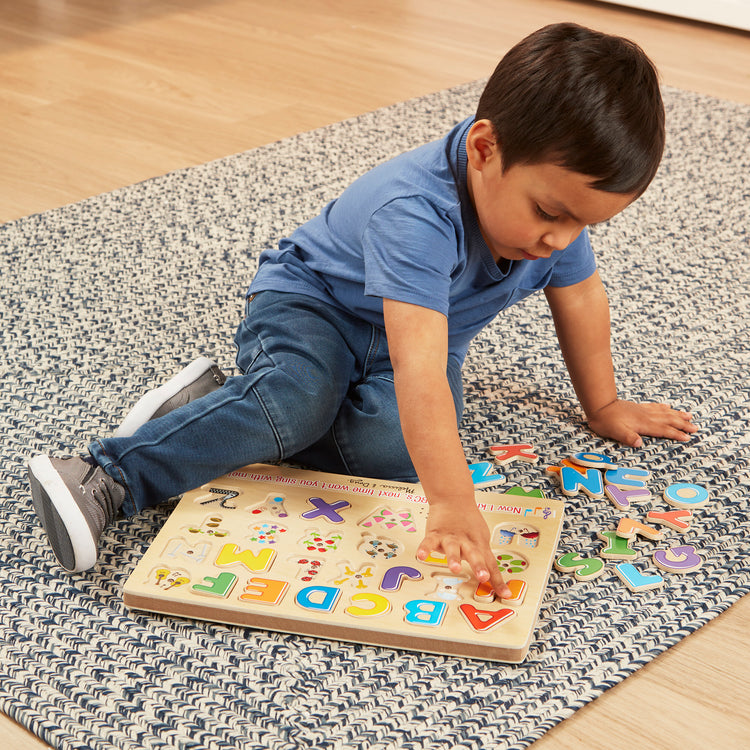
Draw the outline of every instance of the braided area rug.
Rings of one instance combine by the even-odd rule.
[[[200,354],[211,354],[231,374],[234,354],[232,338],[259,251],[311,216],[359,174],[383,159],[440,135],[474,109],[481,81],[397,105],[226,159],[168,175],[0,227],[1,341],[0,708],[53,746],[64,750],[233,749],[463,750],[525,747],[549,728],[732,605],[750,586],[748,531],[750,313],[748,107],[670,89],[665,91],[669,130],[667,154],[654,184],[639,202],[591,232],[612,304],[614,355],[624,398],[667,401],[692,411],[702,431],[686,445],[650,439],[641,451],[622,449],[587,432],[562,364],[543,297],[539,294],[496,320],[477,340],[466,362],[465,446],[471,460],[487,460],[489,444],[532,442],[543,459],[538,465],[507,464],[509,481],[558,493],[543,468],[576,451],[603,451],[615,461],[651,470],[652,506],[664,508],[660,492],[675,482],[704,485],[712,497],[680,539],[697,547],[706,561],[694,574],[667,575],[661,590],[632,594],[608,567],[603,577],[585,583],[553,570],[536,640],[525,663],[515,666],[391,650],[131,612],[122,605],[122,585],[170,512],[167,505],[117,523],[103,535],[100,565],[85,575],[66,575],[55,563],[31,509],[23,463],[39,450],[63,455],[82,450],[94,436],[109,434],[135,400]],[[559,550],[596,554],[603,546],[596,533],[617,523],[618,512],[608,500],[570,499]]]

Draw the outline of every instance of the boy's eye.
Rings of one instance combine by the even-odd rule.
[[[552,222],[556,221],[559,218],[546,212],[536,203],[536,211],[539,216],[545,221]]]

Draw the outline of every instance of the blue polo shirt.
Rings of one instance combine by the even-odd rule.
[[[447,315],[450,352],[461,363],[473,338],[502,310],[547,286],[569,286],[590,277],[597,265],[585,230],[563,251],[553,253],[549,259],[510,261],[501,270],[483,238],[467,187],[466,135],[474,120],[470,118],[454,127],[445,137],[383,163],[353,182],[340,196],[273,249],[262,252],[258,270],[248,293],[270,290],[303,293],[328,303],[383,328],[382,299],[387,298],[423,306]]]

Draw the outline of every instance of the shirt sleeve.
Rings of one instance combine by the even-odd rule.
[[[419,305],[448,315],[451,283],[451,275],[457,264],[457,249],[458,239],[456,227],[446,214],[442,213],[421,196],[394,199],[374,213],[364,230],[362,241],[365,266],[365,294]]]

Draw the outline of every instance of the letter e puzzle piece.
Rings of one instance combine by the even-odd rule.
[[[564,516],[564,503],[559,500],[500,493],[493,490],[477,491],[477,504],[491,531],[491,546],[500,570],[512,593],[510,597],[500,601],[490,587],[478,583],[466,563],[458,574],[448,569],[444,553],[436,549],[425,562],[415,556],[425,531],[428,505],[419,485],[334,475],[284,467],[255,465],[233,472],[183,496],[123,587],[126,606],[172,615],[388,647],[515,663],[523,660],[533,639]],[[516,446],[524,454],[532,447]]]

